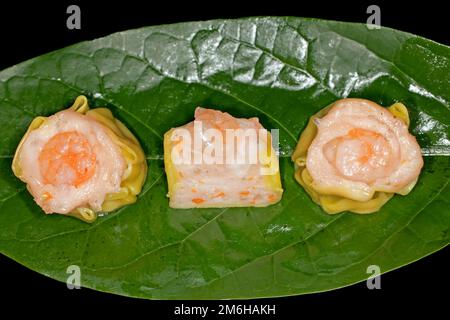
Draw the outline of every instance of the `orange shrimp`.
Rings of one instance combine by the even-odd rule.
[[[201,198],[193,198],[192,201],[193,202],[197,204],[201,204],[201,203],[205,202],[205,200]]]
[[[350,130],[349,131],[347,135],[347,136],[352,139],[361,139],[366,137],[367,138],[378,138],[382,137],[379,133],[372,131],[360,128],[354,128]],[[371,157],[372,158],[375,154],[375,153],[373,145],[370,141],[362,141],[362,145],[364,149],[364,153],[357,159],[362,163],[367,163]]]
[[[53,136],[44,146],[39,156],[39,167],[45,183],[55,185],[69,184],[77,187],[84,183],[94,175],[96,166],[96,155],[93,151],[89,141],[81,134],[75,131],[68,131],[59,133]]]
[[[219,130],[224,131],[227,129],[236,129],[240,128],[238,121],[228,113],[210,109],[200,108],[200,107],[195,110],[195,119],[198,121],[204,121],[208,122],[215,128]]]
[[[224,197],[225,195],[225,193],[221,191],[222,192],[219,192],[212,196],[212,198]]]
[[[370,142],[365,142],[367,141],[363,142],[364,152],[365,153],[358,158],[358,159],[361,163],[365,163],[369,161],[369,159],[373,157],[375,154],[373,146]]]
[[[352,129],[348,131],[347,135],[351,138],[359,138],[363,136],[368,136],[376,138],[381,136],[379,133],[361,128],[352,128]]]

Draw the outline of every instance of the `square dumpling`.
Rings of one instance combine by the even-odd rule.
[[[198,107],[195,111],[195,120],[183,126],[169,130],[164,136],[164,161],[168,184],[169,205],[173,208],[238,207],[264,207],[278,202],[281,198],[283,191],[280,178],[278,157],[272,145],[272,136],[259,122],[258,118],[236,118],[225,112]]]

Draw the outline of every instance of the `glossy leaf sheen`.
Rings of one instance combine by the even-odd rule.
[[[292,295],[333,289],[367,279],[367,266],[376,264],[385,272],[416,260],[449,244],[450,206],[449,199],[450,51],[447,47],[413,35],[385,28],[369,31],[365,25],[294,18],[254,18],[250,19],[197,22],[138,29],[75,45],[25,62],[0,73],[0,202],[0,251],[28,267],[58,280],[65,281],[67,267],[73,264],[81,266],[82,286],[134,297],[182,299],[243,298]],[[56,215],[46,216],[35,204],[22,183],[13,177],[10,167],[14,150],[32,118],[38,115],[49,115],[66,107],[80,94],[86,94],[93,106],[107,106],[132,129],[141,142],[148,157],[149,175],[139,201],[89,225],[77,220]],[[313,203],[294,179],[293,165],[289,157],[309,116],[341,97],[360,97],[370,99],[385,106],[400,101],[409,107],[412,122],[411,127],[425,153],[425,166],[417,186],[408,197],[396,196],[378,213],[366,216],[346,213],[330,217]],[[162,159],[162,135],[169,129],[192,120],[194,108],[198,105],[225,110],[237,117],[259,117],[265,128],[280,128],[282,181],[285,191],[282,202],[267,208],[252,208],[177,210],[168,208],[167,191]]]

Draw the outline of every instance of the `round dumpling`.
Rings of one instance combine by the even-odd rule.
[[[405,123],[395,117],[386,109],[370,101],[359,99],[345,99],[335,103],[326,116],[316,121],[318,131],[317,135],[309,147],[306,165],[316,187],[323,190],[334,189],[335,193],[355,200],[364,201],[369,200],[376,191],[395,192],[403,188],[417,178],[423,165],[423,161],[420,148],[416,141],[415,137],[410,134]]]
[[[140,191],[146,175],[146,165],[144,155],[137,140],[125,126],[113,117],[110,111],[104,108],[89,110],[86,97],[79,97],[73,107],[59,112],[47,118],[39,117],[35,119],[18,147],[13,163],[13,172],[23,181],[39,206],[47,213],[56,213],[73,215],[86,221],[94,220],[97,212],[107,212],[129,203],[136,201],[136,196]]]
[[[80,206],[88,206],[95,211],[100,211],[106,194],[118,192],[125,169],[125,162],[119,148],[106,132],[106,128],[91,118],[70,110],[65,110],[49,117],[44,125],[30,133],[22,144],[19,163],[22,168],[22,177],[38,205],[47,213],[68,213]]]
[[[369,100],[349,98],[337,101],[314,116],[303,133],[293,157],[297,167],[296,178],[305,188],[315,201],[319,203],[329,214],[348,210],[360,213],[367,213],[376,211],[396,193],[407,194],[414,187],[423,165],[421,150],[415,138],[408,131],[409,118],[406,107],[398,103],[389,108],[384,108]]]

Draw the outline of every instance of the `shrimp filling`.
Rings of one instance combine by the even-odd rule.
[[[44,146],[39,156],[39,167],[45,184],[59,185],[68,184],[77,187],[84,183],[94,175],[96,166],[96,155],[93,151],[89,141],[81,134],[75,131],[68,131],[59,133],[53,136]]]
[[[392,154],[392,150],[388,142],[383,136],[376,132],[360,128],[352,128],[346,135],[335,138],[324,145],[323,150],[325,156],[328,162],[337,169],[340,174],[353,181],[359,181],[367,183],[371,183],[376,179],[384,177],[389,168],[394,163],[391,159]]]

